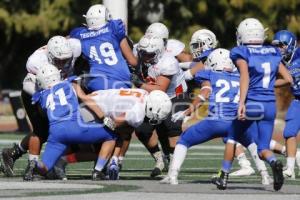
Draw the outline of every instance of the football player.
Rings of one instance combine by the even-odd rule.
[[[297,42],[297,38],[292,32],[285,30],[281,30],[276,33],[273,38],[272,44],[280,49],[281,54],[283,63],[285,64],[291,75],[293,77],[294,83],[291,88],[292,93],[295,97],[290,106],[287,112],[286,119],[286,125],[283,134],[286,141],[287,166],[283,173],[285,177],[295,179],[295,175],[294,168],[296,158],[297,148],[296,136],[300,129],[300,122],[297,116],[298,111],[300,111],[300,102],[299,104],[300,98],[300,55],[295,54]],[[300,162],[300,156],[298,152],[298,159]],[[297,164],[300,165],[300,163]]]
[[[234,72],[235,67],[229,56],[229,50],[219,48],[211,52],[207,59],[206,64],[210,69],[199,71],[196,75],[195,79],[199,85],[201,83],[201,92],[195,99],[189,109],[175,113],[172,117],[175,122],[183,116],[189,115],[193,112],[209,98],[209,114],[206,118],[184,131],[181,135],[176,145],[173,158],[168,174],[161,182],[175,185],[179,183],[177,179],[179,171],[187,153],[187,149],[195,145],[203,143],[217,137],[226,137],[229,129],[236,113],[239,96],[238,97],[239,83],[239,74]]]
[[[6,148],[2,150],[2,158],[4,173],[7,176],[14,176],[13,167],[16,160],[29,150],[29,160],[24,177],[27,181],[32,178],[32,168],[30,168],[30,162],[33,160],[37,160],[40,153],[41,144],[47,140],[49,127],[48,118],[41,111],[40,107],[31,103],[31,96],[39,89],[36,83],[36,74],[40,67],[47,63],[51,63],[57,67],[65,77],[69,75],[77,57],[80,55],[80,42],[76,39],[67,39],[61,36],[55,36],[50,38],[46,46],[44,46],[35,51],[27,60],[26,67],[28,72],[23,82],[23,89],[21,95],[25,109],[27,113],[33,128],[32,132],[23,138],[19,145],[14,144],[12,148]]]
[[[250,138],[255,139],[257,146],[257,150],[261,158],[269,163],[272,169],[274,181],[273,186],[276,191],[281,189],[284,180],[282,172],[282,165],[281,161],[277,160],[273,153],[269,148],[270,141],[272,137],[274,122],[276,114],[275,96],[274,91],[274,86],[280,86],[290,84],[293,82],[292,78],[285,67],[281,62],[281,56],[279,50],[272,46],[267,46],[263,45],[265,38],[265,30],[260,21],[254,18],[247,18],[240,23],[237,29],[237,44],[239,45],[231,50],[230,57],[236,65],[240,73],[240,96],[238,112],[238,119],[234,120],[228,135],[229,139],[226,144],[222,166],[219,176],[213,183],[216,184],[218,189],[227,189],[228,177],[234,156],[235,141],[239,142],[245,146],[248,141],[245,142],[241,139]],[[284,79],[279,79],[275,81],[277,73],[281,75]],[[251,135],[246,134],[251,127]],[[252,124],[256,126],[253,128]]]
[[[186,91],[187,91],[187,87],[182,70],[178,67],[178,62],[173,55],[165,51],[164,40],[160,37],[155,36],[147,34],[140,39],[138,46],[138,52],[141,63],[141,67],[146,70],[142,70],[141,77],[134,74],[132,77],[132,81],[136,87],[147,90],[147,91],[158,90],[165,91],[170,98],[173,104],[173,109],[176,111],[185,110],[188,106]],[[153,133],[154,129],[157,131],[158,135],[162,135],[166,134],[168,136],[169,152],[173,153],[178,137],[181,132],[181,128],[182,120],[180,120],[175,123],[171,121],[171,115],[170,115],[158,125],[158,121],[147,120],[139,127],[134,130],[142,143],[147,147],[148,151],[152,154],[156,161],[156,165],[150,176],[152,177],[159,175],[164,167],[164,163],[162,161],[162,155],[160,151],[156,140],[151,140],[151,137],[154,137]]]
[[[126,32],[124,24],[121,20],[112,20],[106,7],[100,4],[97,4],[90,7],[84,16],[86,19],[86,27],[80,27],[73,29],[70,33],[70,37],[79,39],[81,43],[83,57],[88,61],[90,67],[89,76],[89,80],[87,84],[87,87],[90,92],[103,89],[118,88],[131,88],[130,77],[130,73],[127,63],[133,66],[137,66],[137,58],[134,56],[126,38]]]

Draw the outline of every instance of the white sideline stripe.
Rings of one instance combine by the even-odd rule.
[[[0,144],[4,145],[8,144],[17,143],[18,143],[22,140],[13,140],[5,139],[1,139],[0,142]]]
[[[196,145],[198,146],[194,146],[189,149],[191,150],[195,150],[193,149],[202,150],[224,150],[225,148],[225,146],[223,145]],[[144,145],[140,144],[130,144],[129,149],[132,147],[135,148],[145,148]]]
[[[188,155],[201,156],[220,156],[224,154],[221,152],[217,153],[213,153],[199,152],[190,152],[189,154],[189,151],[187,155],[190,156]],[[130,151],[130,150],[125,154],[128,155],[147,155],[151,156],[150,155],[148,152],[134,151]]]

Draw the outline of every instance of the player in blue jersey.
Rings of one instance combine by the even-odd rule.
[[[282,172],[282,164],[274,155],[272,151],[270,151],[269,146],[273,131],[274,122],[276,114],[274,87],[288,84],[294,82],[285,67],[281,62],[281,56],[279,50],[272,46],[267,46],[263,45],[265,37],[265,30],[261,22],[253,18],[247,18],[240,23],[237,29],[237,44],[239,45],[231,50],[230,57],[236,65],[240,73],[240,96],[238,112],[238,119],[234,120],[228,135],[229,139],[226,144],[222,166],[219,176],[213,183],[216,184],[218,189],[227,189],[228,175],[230,171],[234,157],[235,141],[239,142],[245,146],[242,138],[248,137],[249,129],[253,123],[258,127],[251,130],[252,137],[255,141],[258,147],[258,153],[261,158],[269,163],[272,169],[274,180],[273,186],[276,191],[282,187],[284,179]],[[283,79],[276,80],[277,73],[281,75]]]
[[[84,17],[86,18],[86,27],[81,27],[73,29],[70,34],[70,37],[76,38],[81,41],[81,48],[83,56],[88,61],[90,68],[89,74],[91,78],[87,84],[87,88],[91,91],[114,88],[131,88],[130,77],[130,73],[127,62],[133,66],[137,66],[137,58],[134,56],[126,38],[126,32],[124,23],[120,20],[112,20],[106,7],[100,4],[95,5],[91,6]]]
[[[194,101],[189,109],[175,113],[172,117],[174,121],[192,113],[196,108],[200,106],[209,98],[209,115],[205,119],[189,128],[182,133],[176,145],[172,162],[167,177],[162,180],[161,183],[178,184],[178,180],[177,179],[179,171],[187,153],[187,149],[195,145],[203,143],[217,137],[226,137],[232,122],[236,115],[239,97],[239,74],[234,72],[235,71],[235,67],[230,57],[230,52],[225,49],[216,49],[207,58],[206,64],[210,69],[199,71],[196,75],[195,79],[201,86],[201,91]]]
[[[47,114],[49,121],[49,136],[47,140],[47,144],[44,151],[41,162],[34,161],[30,163],[42,174],[43,174],[52,169],[57,160],[61,157],[70,144],[86,143],[90,144],[98,142],[102,142],[102,147],[99,153],[99,156],[92,175],[93,180],[97,179],[98,175],[105,165],[114,148],[116,136],[113,132],[116,123],[109,117],[105,117],[101,109],[95,103],[90,96],[84,94],[79,85],[71,82],[75,80],[74,78],[66,79],[65,81],[61,81],[61,77],[57,68],[50,64],[45,64],[38,70],[37,77],[38,83],[43,90],[35,93],[32,99],[34,103],[39,103],[41,107]],[[103,124],[87,123],[83,122],[80,116],[78,98],[90,108],[97,116],[101,120],[103,120]]]
[[[286,141],[287,166],[287,168],[283,172],[284,176],[286,177],[295,179],[294,169],[296,157],[297,147],[297,143],[296,138],[297,134],[300,130],[300,120],[297,115],[300,111],[300,56],[295,53],[296,50],[297,40],[296,36],[291,32],[286,30],[281,30],[275,34],[273,39],[272,44],[280,49],[283,61],[290,73],[293,78],[294,82],[291,88],[291,91],[295,98],[291,103],[286,116],[286,125],[283,134]]]

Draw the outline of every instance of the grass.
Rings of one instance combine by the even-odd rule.
[[[211,176],[217,173],[221,164],[223,153],[223,143],[219,140],[214,140],[204,144],[196,146],[196,148],[191,148],[188,152],[187,157],[182,167],[182,170],[179,177],[180,180],[189,181],[209,181]],[[150,173],[154,166],[154,161],[145,148],[141,146],[137,140],[133,140],[132,145],[129,149],[128,153],[124,160],[123,168],[120,174],[121,179],[128,180],[146,180],[150,179]],[[92,162],[84,162],[82,163],[71,164],[67,166],[67,174],[69,179],[88,179],[90,178],[94,163]],[[231,181],[247,183],[260,183],[260,176],[256,174],[248,177],[231,177]],[[27,163],[27,155],[25,155],[17,161],[15,165],[15,170],[16,176],[21,176]],[[24,136],[20,134],[0,134],[0,141],[4,139],[7,140],[19,140]],[[295,180],[287,180],[286,184],[300,184],[299,177]],[[10,144],[0,144],[0,149],[11,146]],[[237,163],[234,161],[233,170],[238,170]],[[279,155],[277,157],[285,163],[285,158]],[[246,156],[250,159],[250,155]],[[254,164],[251,160],[253,168]],[[209,148],[214,147],[216,148]]]

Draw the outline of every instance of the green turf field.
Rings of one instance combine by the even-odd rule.
[[[212,175],[217,173],[218,170],[221,165],[221,161],[223,156],[223,150],[224,146],[220,140],[216,140],[191,148],[188,152],[188,154],[179,177],[180,182],[181,181],[209,182]],[[124,160],[123,164],[123,168],[120,174],[121,180],[149,180],[151,171],[154,166],[154,160],[140,143],[134,139]],[[90,177],[93,166],[93,162],[86,162],[82,163],[71,164],[67,166],[67,173],[69,180],[76,179],[89,179]],[[0,134],[0,149],[11,146],[11,142],[20,140],[24,135],[19,134]],[[258,174],[243,178],[239,177],[231,177],[230,180],[234,182],[249,183],[260,183],[260,176]],[[17,176],[21,176],[27,163],[27,155],[25,155],[17,161],[15,165],[15,171]],[[287,180],[286,184],[300,184],[300,177],[298,176],[296,180]],[[285,158],[280,155],[276,156],[285,163]],[[235,161],[233,170],[239,169]],[[246,157],[250,158],[249,153]],[[251,160],[253,168],[254,164]],[[298,172],[297,167],[295,172]]]

